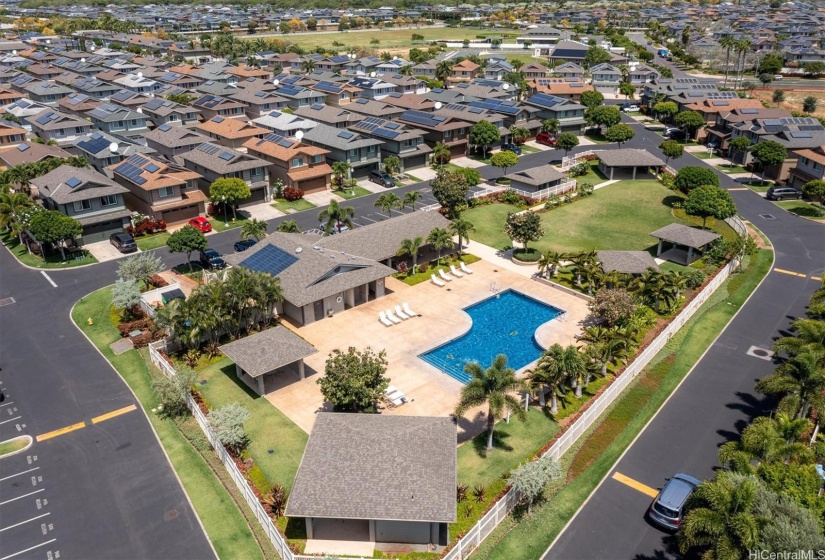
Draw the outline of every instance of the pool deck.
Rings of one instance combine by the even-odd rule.
[[[397,407],[384,409],[381,413],[420,416],[447,416],[453,413],[463,384],[420,359],[418,355],[465,333],[472,326],[471,318],[461,309],[496,294],[490,289],[493,284],[500,290],[513,289],[554,306],[566,312],[562,316],[540,326],[536,333],[536,341],[545,348],[555,343],[565,345],[574,343],[588,312],[585,300],[529,278],[536,268],[532,266],[509,271],[497,262],[480,261],[470,266],[475,273],[454,280],[441,289],[428,281],[412,287],[392,278],[387,279],[387,296],[300,328],[286,322],[283,323],[317,348],[318,353],[305,359],[307,379],[299,380],[296,373],[286,372],[267,382],[267,399],[305,431],[311,431],[316,412],[326,410],[317,380],[323,373],[326,358],[334,348],[346,350],[350,345],[360,350],[370,346],[374,351],[386,350],[390,383],[404,393],[410,402]],[[404,302],[421,315],[387,328],[378,321],[378,313]],[[459,424],[459,439],[482,432],[484,408],[469,412]]]

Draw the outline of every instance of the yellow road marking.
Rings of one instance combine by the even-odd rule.
[[[807,277],[807,275],[783,269],[777,268],[773,268],[774,272],[776,272],[793,276],[805,278]]]
[[[822,281],[822,278],[817,276],[811,276],[811,279],[815,281]]]
[[[742,188],[729,188],[726,190],[731,191],[746,191],[751,190],[745,187],[740,187]]]
[[[612,478],[652,498],[656,497],[658,494],[658,490],[654,489],[627,476],[617,472],[613,473]]]
[[[40,442],[49,439],[86,427],[86,422],[80,422],[75,424],[36,436],[36,441]]]
[[[117,416],[130,412],[136,409],[136,406],[133,404],[126,407],[121,408],[105,414],[92,418],[92,423],[96,424]]]

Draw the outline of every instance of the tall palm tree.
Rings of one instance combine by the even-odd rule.
[[[442,250],[452,248],[454,247],[454,243],[452,237],[447,229],[443,228],[433,228],[426,239],[426,243],[432,246],[437,252],[437,265],[440,265],[440,259]]]
[[[423,242],[423,238],[419,236],[412,239],[409,238],[402,240],[401,245],[396,254],[398,256],[411,255],[413,262],[413,273],[414,275],[417,267],[417,259],[419,250]]]
[[[727,85],[729,70],[729,62],[732,50],[736,43],[736,40],[733,36],[729,35],[722,38],[719,42],[720,46],[726,49],[725,70],[725,78],[723,86],[724,87],[728,86]]]
[[[604,327],[602,324],[583,328],[582,333],[575,338],[581,342],[586,343],[588,348],[593,347],[599,350],[590,356],[599,361],[602,375],[606,375],[608,365],[626,346],[626,341],[618,335],[616,329]]]
[[[741,87],[742,79],[744,73],[747,53],[750,51],[752,45],[752,41],[748,39],[743,39],[736,41],[735,48],[737,52],[738,58],[742,60],[739,66],[739,87]]]
[[[581,273],[587,283],[587,294],[592,295],[594,288],[597,288],[603,285],[605,275],[600,265],[595,262],[589,262],[582,267]]]
[[[774,352],[786,354],[793,356],[807,348],[821,348],[825,343],[825,322],[812,319],[796,319],[791,324],[791,330],[796,336],[790,336],[782,337],[774,342]]]
[[[493,361],[490,367],[485,370],[477,363],[468,363],[465,367],[465,371],[473,378],[462,388],[460,399],[455,411],[455,416],[460,419],[469,409],[488,404],[487,421],[488,438],[487,445],[488,450],[493,449],[493,438],[496,419],[501,416],[505,409],[509,410],[522,420],[526,419],[526,413],[513,393],[527,390],[526,383],[515,376],[515,370],[507,366],[507,357],[503,354],[499,354]]]
[[[442,165],[449,162],[451,158],[451,152],[449,146],[446,145],[440,142],[437,142],[432,151],[432,160],[438,164]]]
[[[406,64],[399,69],[398,73],[401,75],[408,76],[412,76],[413,74],[413,66],[410,64]]]
[[[388,211],[388,217],[391,217],[392,208],[400,208],[402,204],[401,199],[394,193],[385,193],[376,198],[373,206],[379,208],[383,211]]]
[[[539,272],[541,273],[545,273],[546,279],[557,275],[561,263],[567,260],[568,256],[564,253],[548,250],[541,255],[538,262]]]
[[[544,395],[544,387],[549,389],[551,402],[550,413],[555,415],[558,411],[558,397],[566,392],[565,383],[567,375],[560,357],[565,351],[559,344],[555,344],[542,354],[534,369],[529,372],[528,379],[533,391],[539,393],[541,406],[545,406]]]
[[[290,233],[300,233],[301,229],[300,228],[295,220],[286,220],[281,222],[275,230],[279,232]]]
[[[513,142],[517,144],[523,143],[529,137],[530,133],[527,128],[513,125],[508,129],[513,138]]]
[[[349,176],[351,166],[348,162],[344,161],[338,161],[333,163],[332,168],[333,176],[335,180],[336,186],[339,188],[343,188],[344,184],[344,179]]]
[[[442,82],[446,86],[449,78],[451,74],[452,70],[453,63],[448,60],[443,60],[437,64],[435,70],[435,75],[436,79]]]
[[[545,133],[553,133],[557,132],[560,126],[560,121],[557,119],[543,119],[542,124],[541,131]]]
[[[307,58],[301,62],[301,69],[304,74],[308,74],[313,72],[316,67],[316,62],[311,58]]]
[[[456,218],[450,221],[448,228],[450,233],[458,237],[459,254],[461,254],[463,250],[463,240],[466,240],[469,244],[469,233],[476,230],[473,223],[465,219],[460,218]]]
[[[403,206],[410,206],[414,212],[417,203],[422,197],[421,192],[417,191],[410,191],[405,194],[402,201]]]
[[[34,203],[25,193],[19,192],[12,192],[9,187],[5,187],[0,194],[0,227],[8,228],[17,218],[22,210],[32,207]]]
[[[253,218],[243,223],[240,232],[241,239],[245,239],[254,238],[256,241],[266,237],[266,233],[267,225],[266,221]]]
[[[572,255],[570,255],[568,260],[570,260],[574,267],[576,275],[576,285],[581,287],[582,279],[582,273],[587,266],[595,262],[596,258],[595,251],[583,252]]]
[[[781,396],[779,408],[785,411],[790,411],[798,418],[806,418],[811,404],[821,411],[825,405],[825,352],[821,348],[809,347],[802,350],[780,365],[769,375],[758,380],[756,384],[756,390],[764,394]]]
[[[344,206],[340,206],[337,201],[332,200],[327,208],[321,211],[318,216],[319,221],[325,224],[324,229],[325,233],[330,234],[334,227],[339,234],[343,225],[347,226],[351,230],[354,226],[352,219],[355,214],[355,208]]]

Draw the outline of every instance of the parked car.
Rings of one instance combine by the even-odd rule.
[[[204,233],[212,232],[212,226],[206,218],[201,216],[199,216],[189,220],[188,225],[194,227]]]
[[[653,501],[648,511],[648,516],[650,520],[661,527],[670,530],[678,530],[683,520],[683,508],[687,500],[701,482],[693,477],[682,473],[678,473],[668,480],[665,485]]]
[[[216,250],[207,248],[207,249],[200,251],[199,258],[199,262],[203,268],[211,270],[214,269],[222,269],[226,267],[226,263],[221,256]]]
[[[548,165],[554,166],[563,164],[561,159],[551,159],[548,163]]]
[[[556,138],[554,134],[546,133],[539,133],[536,137],[536,142],[542,144],[552,146],[556,145]]]
[[[234,252],[242,252],[250,248],[256,244],[257,240],[249,238],[251,239],[245,239],[234,243]]]
[[[329,234],[332,235],[349,230],[349,227],[345,224],[340,222],[331,228]],[[320,230],[324,231],[326,227],[326,223],[322,222],[318,225]]]
[[[522,150],[520,146],[514,144],[508,143],[510,144],[502,144],[501,146],[501,150],[504,151],[509,151],[517,155],[521,155],[522,154]]]
[[[769,188],[766,194],[766,199],[779,201],[787,199],[802,199],[802,192],[792,187],[780,187],[774,186]]]
[[[387,188],[391,188],[396,186],[395,179],[387,173],[383,171],[372,171],[369,175],[369,180],[374,183],[378,184]]]
[[[783,76],[781,75],[774,75],[773,78],[774,81],[781,81],[783,78]]]
[[[626,104],[621,107],[622,112],[638,112],[640,111],[640,107],[636,104]]]
[[[666,138],[677,140],[686,138],[686,134],[683,130],[676,128],[666,128],[664,134]]]
[[[130,234],[124,232],[112,233],[109,239],[111,244],[117,248],[122,253],[127,253],[137,251],[137,246],[135,240]]]

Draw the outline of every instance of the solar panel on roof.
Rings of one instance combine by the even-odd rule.
[[[213,155],[220,150],[220,146],[208,143],[203,143],[197,147],[198,150],[208,154]]]
[[[309,107],[313,110],[320,110],[324,109],[325,105],[316,103],[317,104],[313,104]]]
[[[401,126],[397,123],[389,122],[385,124],[385,126],[386,128],[394,130],[399,128]]]
[[[153,173],[157,172],[160,168],[159,166],[153,163],[148,163],[150,164],[146,165],[145,170],[151,173]]]
[[[439,122],[443,122],[447,120],[447,118],[442,116],[437,115],[433,115],[432,118],[433,121]]]
[[[219,154],[219,157],[223,160],[227,161],[231,161],[233,157],[234,157],[232,153],[228,152],[223,152]]]
[[[797,132],[791,132],[790,135],[793,138],[812,138],[812,133],[810,132],[804,131],[806,132],[799,131],[795,131]]]
[[[171,107],[175,104],[171,101],[164,101],[162,104],[162,106],[167,107]]]
[[[138,176],[134,178],[134,182],[138,184],[139,185],[143,185],[146,181],[146,179],[140,176]]]
[[[341,131],[337,136],[341,138],[347,139],[351,139],[354,135],[353,133],[345,131]]]
[[[759,110],[755,108],[743,108],[741,111],[742,114],[758,114]]]
[[[293,143],[285,139],[282,140],[278,141],[277,144],[285,148],[291,148]]]
[[[361,98],[356,100],[356,103],[361,105],[366,104],[370,101],[369,100]]]
[[[19,151],[23,152],[29,149],[29,145],[27,144],[20,144],[17,148]]]
[[[262,98],[266,96],[266,92],[262,91],[259,91],[255,93],[256,98],[257,97]]]
[[[95,137],[94,135],[88,140],[77,144],[78,148],[91,154],[96,154],[102,151],[108,147],[110,142],[99,134]]]
[[[240,262],[240,266],[259,272],[265,272],[270,274],[276,276],[294,264],[298,259],[293,255],[279,248],[272,245],[266,245],[252,255]]]
[[[212,118],[212,121],[216,123],[221,123],[224,121],[223,117],[217,116],[216,116]]]
[[[171,128],[172,127],[168,124],[165,123],[160,126],[157,128],[163,132],[166,132],[170,130]]]
[[[372,132],[376,136],[389,139],[393,139],[397,137],[400,133],[398,132],[382,128],[377,129]]]
[[[74,188],[81,184],[82,182],[78,179],[74,177],[70,177],[66,182],[66,183],[70,188]]]

